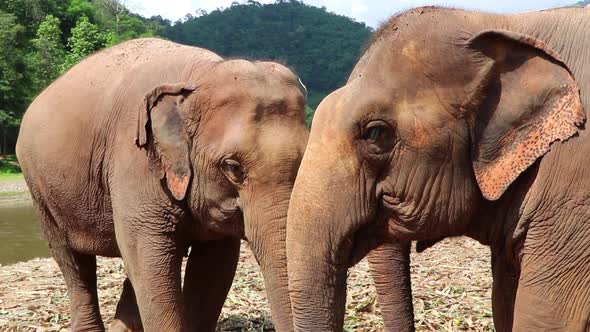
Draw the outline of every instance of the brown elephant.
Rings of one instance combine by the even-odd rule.
[[[347,269],[372,249],[386,242],[417,240],[431,241],[449,236],[467,235],[491,247],[492,257],[494,322],[498,331],[589,331],[590,327],[590,173],[590,133],[584,128],[585,111],[590,105],[590,66],[588,60],[590,9],[568,8],[514,15],[498,15],[434,7],[417,8],[395,16],[378,31],[344,87],[332,93],[319,105],[291,198],[288,215],[287,248],[289,282],[295,331],[342,331]]]
[[[286,218],[289,198],[308,135],[304,120],[305,91],[298,78],[287,68],[277,63],[225,60],[209,51],[156,39],[140,39],[127,42],[93,55],[57,80],[34,101],[24,116],[17,145],[17,154],[38,211],[41,223],[52,253],[62,271],[69,292],[73,330],[104,330],[98,306],[96,280],[96,255],[123,258],[128,275],[112,329],[144,329],[150,331],[213,330],[235,273],[241,237],[247,239],[262,269],[276,327],[285,331],[292,330],[291,311],[288,294],[285,249]],[[190,246],[184,283],[181,289],[181,261]]]
[[[414,321],[410,269],[410,242],[394,241],[387,241],[371,251],[367,255],[370,270],[378,297],[377,297],[383,321],[385,331],[408,332],[414,331]]]

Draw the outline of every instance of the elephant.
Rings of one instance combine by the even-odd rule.
[[[394,241],[384,241],[384,243],[369,252],[367,255],[370,271],[376,291],[385,331],[410,332],[414,331],[414,321],[410,269],[410,242]]]
[[[36,207],[45,237],[65,279],[69,295],[73,330],[104,330],[97,299],[96,256],[122,257],[127,276],[111,330],[181,331],[213,331],[236,270],[241,239],[246,239],[261,267],[275,325],[278,330],[292,330],[291,311],[288,292],[285,247],[288,201],[308,136],[305,118],[306,91],[300,79],[287,67],[277,63],[223,58],[210,51],[153,38],[128,41],[97,53],[80,63],[57,80],[36,98],[24,115],[17,144],[17,155]],[[183,285],[181,281],[181,262],[189,254]]]
[[[590,105],[590,65],[587,60],[590,40],[585,28],[590,19],[588,8],[565,8],[511,15],[504,15],[437,7],[420,7],[396,15],[376,31],[368,47],[353,70],[348,82],[323,100],[316,111],[303,159],[294,185],[287,218],[287,254],[289,285],[295,331],[341,331],[346,297],[346,271],[369,251],[385,243],[412,241],[428,244],[443,238],[465,235],[491,247],[492,307],[496,331],[590,331],[590,167],[590,133],[585,129],[586,111]]]

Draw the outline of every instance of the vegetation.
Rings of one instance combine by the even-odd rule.
[[[7,157],[4,159],[0,159],[0,178],[8,178],[8,177],[12,178],[14,176],[12,175],[17,175],[21,173],[21,169],[16,160],[15,155]]]
[[[0,111],[0,157],[13,152],[21,118],[29,103],[56,78],[87,56],[97,50],[137,37],[158,36],[185,44],[203,47],[227,57],[243,57],[255,59],[267,59],[282,62],[295,69],[309,89],[307,116],[308,125],[313,117],[313,110],[324,96],[344,83],[371,32],[370,28],[349,18],[327,12],[325,8],[312,7],[296,0],[278,0],[273,4],[263,5],[255,1],[248,0],[241,4],[234,2],[229,8],[186,15],[184,19],[173,23],[159,16],[145,18],[131,12],[125,5],[125,0],[0,0]]]
[[[47,15],[43,22],[41,22],[36,34],[36,38],[31,41],[32,45],[32,49],[29,58],[29,67],[31,71],[31,75],[32,83],[36,90],[39,90],[50,84],[52,80],[58,76],[60,72],[66,56],[66,51],[62,41],[62,32],[60,28],[61,23],[60,19],[51,15]]]
[[[295,69],[309,89],[309,103],[312,108],[316,107],[323,97],[344,84],[372,31],[363,23],[359,23],[347,17],[329,13],[323,8],[313,7],[297,1],[284,1],[263,5],[255,1],[248,1],[243,4],[234,3],[228,9],[219,9],[208,13],[201,11],[196,18],[189,14],[184,22],[177,22],[165,31],[168,38],[184,44],[201,46],[228,57],[246,57],[256,59],[272,59],[285,63]]]
[[[27,107],[34,97],[61,74],[85,57],[97,50],[132,38],[161,35],[166,25],[161,19],[146,19],[132,13],[117,0],[0,0],[0,87],[0,156],[5,157],[7,153],[14,151],[20,120]]]

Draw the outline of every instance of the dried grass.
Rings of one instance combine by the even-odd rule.
[[[491,275],[488,249],[471,240],[463,238],[445,240],[423,253],[412,255],[412,274],[416,327],[418,331],[493,331],[491,312]],[[50,259],[38,259],[9,266],[0,266],[0,331],[60,331],[69,329],[68,299],[65,286],[56,263]],[[237,275],[225,305],[218,327],[218,331],[273,331],[260,271],[249,249],[243,244]],[[349,271],[349,286],[346,325],[347,331],[383,331],[382,323],[374,289],[368,270],[368,264],[364,260]],[[102,315],[107,325],[112,318],[125,275],[121,259],[98,258],[99,294]]]

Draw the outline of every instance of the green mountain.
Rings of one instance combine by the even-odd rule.
[[[243,57],[255,59],[267,59],[280,61],[295,69],[310,91],[309,103],[314,108],[324,96],[344,84],[372,31],[370,27],[344,16],[337,15],[329,12],[324,8],[312,7],[296,0],[287,1],[283,0],[272,4],[263,5],[255,1],[248,1],[244,4],[234,3],[231,7],[202,14],[198,17],[188,16],[187,20],[176,23],[165,31],[164,35],[172,40],[185,44],[203,47],[228,57]]]

